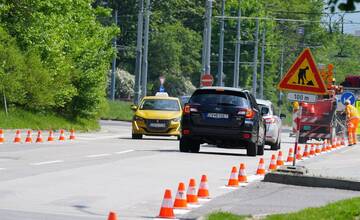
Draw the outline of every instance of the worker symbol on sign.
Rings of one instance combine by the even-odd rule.
[[[309,71],[309,67],[307,66],[304,68],[300,68],[297,75],[297,84],[302,85],[314,86],[314,82],[313,84],[312,80],[307,80],[306,73],[308,69]],[[292,82],[295,84],[296,84],[296,82]]]

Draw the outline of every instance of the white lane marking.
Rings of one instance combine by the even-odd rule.
[[[55,160],[53,161],[47,161],[35,163],[30,163],[30,165],[36,165],[34,166],[41,165],[45,165],[49,164],[58,163],[65,162],[62,160]]]
[[[123,151],[115,152],[115,154],[122,154],[129,153],[134,151],[136,150],[130,149],[132,150],[127,150]]]
[[[88,155],[85,157],[89,158],[93,158],[100,157],[110,156],[112,154],[97,154],[93,155]]]
[[[5,170],[5,168],[0,168],[0,170]]]

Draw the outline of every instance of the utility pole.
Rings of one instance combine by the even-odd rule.
[[[236,45],[235,52],[235,60],[234,67],[233,82],[233,86],[234,88],[238,88],[239,86],[239,71],[240,67],[239,65],[240,61],[241,37],[241,4],[240,0],[239,0],[238,11],[237,31]]]
[[[262,35],[262,47],[261,64],[261,69],[260,86],[260,98],[263,99],[264,97],[264,73],[265,57],[265,51],[266,35],[266,28],[264,27]]]
[[[253,78],[252,88],[252,92],[255,98],[257,97],[257,93],[256,95],[257,89],[257,68],[258,50],[258,39],[259,25],[259,21],[260,20],[256,19],[256,25],[255,36],[254,51],[254,55]]]
[[[280,74],[280,81],[283,77],[283,73],[284,63],[284,46],[282,43],[281,53]],[[281,113],[282,97],[282,93],[280,90],[279,95],[279,117]]]
[[[117,39],[118,38],[114,37],[113,42],[113,47],[114,47],[116,51],[113,57],[112,64],[111,81],[110,96],[111,100],[115,101],[115,81],[116,67],[117,49]],[[115,25],[117,26],[118,22],[118,13],[117,9],[115,9],[114,14]]]
[[[143,14],[144,0],[139,0],[139,10],[138,15],[137,34],[137,38],[136,57],[135,76],[135,80],[134,97],[134,102],[137,106],[138,105],[140,101],[141,91],[141,86],[140,88],[141,82],[141,73],[142,53],[142,49],[143,29]]]
[[[212,9],[212,1],[214,0],[207,0],[207,16],[206,21],[207,29],[206,36],[207,34],[206,40],[206,44],[205,68],[205,73],[203,74],[210,74],[211,72],[210,60],[211,54],[211,27]]]
[[[146,0],[145,17],[144,37],[144,51],[142,65],[142,76],[141,74],[142,80],[141,87],[142,97],[146,96],[147,92],[147,88],[148,62],[148,50],[149,34],[149,30],[150,10],[150,0]]]
[[[227,0],[222,0],[222,11],[221,13],[222,17],[220,21],[220,39],[219,56],[218,69],[217,84],[218,86],[222,86],[223,84],[223,60],[224,42],[224,25],[225,7],[225,1]]]

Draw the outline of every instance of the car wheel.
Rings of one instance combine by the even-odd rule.
[[[264,133],[261,135],[258,134],[258,138],[257,155],[262,155],[264,154],[265,138],[265,128],[263,129]]]
[[[200,149],[200,143],[195,141],[188,138],[180,138],[179,148],[180,152],[187,152],[198,153]]]
[[[142,139],[143,135],[142,137],[142,134],[136,134],[132,133],[132,139]]]
[[[280,134],[277,139],[276,143],[271,144],[270,147],[271,145],[271,150],[279,150],[280,148],[281,141],[280,136]]]
[[[248,142],[247,149],[247,156],[256,156],[257,154],[258,146],[257,148],[257,143],[254,143],[250,142],[249,144]]]

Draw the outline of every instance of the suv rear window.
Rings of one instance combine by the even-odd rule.
[[[214,105],[233,106],[247,108],[249,107],[249,103],[247,99],[245,94],[241,92],[229,91],[206,90],[199,90],[194,93],[189,102],[190,103],[195,103],[203,105]]]

